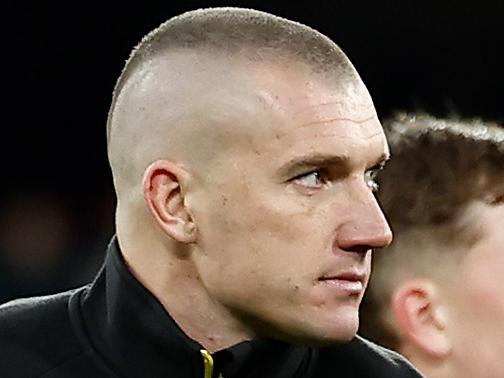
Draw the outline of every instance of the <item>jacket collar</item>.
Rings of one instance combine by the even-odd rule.
[[[106,364],[121,376],[134,378],[141,377],[190,377],[207,378],[205,374],[213,370],[216,378],[220,372],[224,378],[255,376],[265,378],[272,376],[268,372],[278,371],[273,377],[292,377],[307,364],[310,353],[309,348],[292,346],[278,341],[264,340],[247,341],[209,355],[200,344],[187,336],[175,322],[154,295],[149,292],[129,271],[119,249],[115,236],[110,243],[104,265],[93,283],[81,297],[81,312],[85,329],[93,348],[99,353]]]

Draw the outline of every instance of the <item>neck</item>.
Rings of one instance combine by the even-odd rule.
[[[144,237],[142,241],[138,240],[133,241],[126,238],[122,238],[118,227],[118,238],[122,253],[129,269],[139,282],[155,296],[178,325],[188,336],[199,343],[211,353],[231,346],[254,337],[253,333],[224,306],[213,298],[204,285],[191,258],[193,251],[184,246],[178,246],[171,240],[159,240],[159,235],[151,235],[143,233]],[[138,235],[141,233],[130,233],[130,235]]]
[[[425,378],[455,378],[457,377],[452,370],[450,365],[445,358],[436,358],[428,355],[413,345],[410,344],[406,345],[402,345],[398,351],[410,361],[422,374]]]

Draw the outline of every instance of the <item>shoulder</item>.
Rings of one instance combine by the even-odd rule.
[[[339,366],[344,366],[345,371],[353,377],[383,377],[392,378],[421,377],[420,373],[401,355],[397,353],[376,344],[357,335],[351,342],[339,346],[324,348],[321,351],[322,361],[330,364],[339,361]]]
[[[0,330],[7,331],[13,326],[24,325],[30,324],[35,322],[41,321],[50,316],[60,316],[65,312],[70,296],[77,290],[72,290],[67,292],[52,295],[28,298],[24,298],[11,301],[4,304],[0,305]]]
[[[0,360],[0,367],[7,377],[14,373],[18,376],[36,376],[81,355],[83,351],[73,331],[68,308],[70,298],[83,288],[53,295],[15,300],[0,306]]]

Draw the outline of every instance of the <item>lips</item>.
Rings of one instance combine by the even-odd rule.
[[[340,291],[353,295],[360,294],[364,289],[364,284],[367,276],[363,273],[355,272],[339,272],[341,273],[325,275],[318,279],[319,283],[332,287]]]
[[[334,274],[326,274],[319,278],[319,281],[332,280],[358,281],[363,282],[364,282],[366,276],[364,273],[349,271],[347,272],[342,272]]]

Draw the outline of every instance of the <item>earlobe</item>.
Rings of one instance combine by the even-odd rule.
[[[170,161],[164,160],[159,160],[154,162],[146,169],[143,179],[143,192],[144,198],[149,209],[156,222],[161,228],[167,234],[173,239],[182,243],[190,243],[195,241],[196,228],[189,209],[187,208],[185,198],[186,194],[184,186],[188,179],[188,173],[180,166]]]
[[[392,297],[392,308],[396,322],[402,333],[407,338],[409,342],[415,345],[425,353],[435,358],[442,358],[447,356],[451,350],[451,343],[448,335],[446,331],[446,318],[444,315],[443,310],[438,300],[438,292],[434,284],[427,280],[410,280],[401,284]]]

